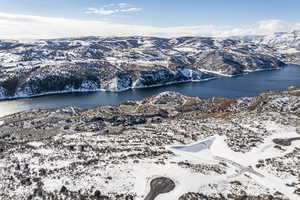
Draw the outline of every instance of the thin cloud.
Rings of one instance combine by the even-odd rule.
[[[133,8],[130,4],[124,3],[118,3],[116,4],[112,3],[114,4],[109,4],[104,6],[99,9],[95,8],[88,8],[86,12],[84,13],[89,14],[93,14],[106,15],[110,15],[126,13],[142,11],[142,8],[134,7]]]
[[[143,9],[141,8],[135,8],[133,7],[131,8],[122,9],[119,11],[124,12],[135,12],[140,11]]]
[[[110,10],[100,9],[92,8],[88,8],[88,11],[87,9],[86,14],[93,14],[106,15],[110,15],[114,14],[118,12],[117,10]]]
[[[266,20],[257,22],[256,24],[245,27],[223,27],[212,25],[190,26],[164,27],[147,26],[135,25],[131,25],[112,23],[105,21],[94,21],[59,18],[22,15],[3,13],[0,12],[0,39],[42,39],[68,37],[95,36],[146,36],[169,37],[192,36],[209,36],[220,37],[246,35],[262,35],[285,31],[300,30],[300,22],[290,22],[279,20]]]
[[[39,17],[34,17],[23,15],[18,15],[10,14],[0,13],[0,21],[4,21],[19,22],[29,22],[27,23],[37,22],[37,18]]]
[[[118,3],[117,5],[120,7],[129,7],[131,5],[127,3]]]

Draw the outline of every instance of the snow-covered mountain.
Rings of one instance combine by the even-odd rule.
[[[267,45],[276,49],[281,53],[284,54],[291,54],[300,52],[300,29],[299,31],[285,32],[278,32],[270,35],[253,37],[252,39],[248,38],[248,41],[252,41],[253,42],[262,44]]]
[[[274,49],[264,44],[247,42],[240,40],[211,38],[207,37],[184,37],[171,39],[150,37],[85,37],[78,38],[47,40],[42,40],[30,42],[12,41],[0,41],[0,98],[11,98],[41,95],[50,93],[103,90],[108,91],[120,91],[132,88],[149,87],[187,81],[196,81],[205,80],[217,76],[230,76],[253,71],[277,68],[285,64],[280,61],[280,57]]]
[[[287,32],[276,33],[271,35],[268,35],[264,37],[256,42],[267,45],[274,48],[280,53],[284,55],[283,58],[284,61],[289,63],[300,64],[300,30],[297,31]]]
[[[251,35],[239,37],[231,37],[231,39],[238,39],[243,40],[246,42],[250,42],[259,45],[259,44],[266,45],[272,48],[278,52],[278,54],[282,54],[283,56],[283,60],[289,63],[300,64],[300,30],[294,30],[296,31],[288,32],[279,32],[272,34],[263,36],[259,36]]]

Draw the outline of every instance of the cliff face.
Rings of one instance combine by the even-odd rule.
[[[38,198],[69,199],[100,199],[115,200],[144,199],[149,190],[151,181],[160,176],[170,181],[156,184],[173,184],[166,193],[156,198],[165,200],[174,199],[184,200],[205,199],[251,199],[255,200],[270,199],[299,199],[299,190],[300,116],[300,92],[298,87],[291,87],[288,92],[276,93],[265,93],[257,97],[232,99],[222,98],[203,99],[185,96],[175,92],[165,92],[139,101],[129,102],[116,106],[105,106],[83,110],[72,107],[44,110],[35,110],[15,114],[0,118],[0,199],[34,199]],[[163,191],[158,186],[155,191]]]
[[[149,87],[187,81],[194,81],[205,80],[214,76],[230,76],[252,71],[279,68],[285,64],[280,61],[280,55],[267,45],[248,42],[242,40],[222,39],[198,37],[189,37],[169,39],[146,37],[113,37],[109,38],[89,37],[87,38],[59,39],[55,40],[42,40],[29,43],[24,43],[17,41],[0,41],[0,78],[1,98],[13,98],[40,95],[57,92],[88,91],[104,90],[109,91],[120,91],[137,87]]]

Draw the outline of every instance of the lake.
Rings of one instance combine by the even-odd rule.
[[[274,91],[281,91],[286,90],[288,86],[295,85],[300,86],[300,66],[292,65],[288,65],[279,70],[256,72],[230,78],[224,77],[204,82],[185,83],[152,88],[140,89],[131,90],[119,93],[103,92],[80,93],[64,94],[55,95],[31,98],[12,100],[4,101],[0,101],[0,117],[6,115],[22,111],[39,108],[53,108],[67,106],[74,106],[84,108],[88,108],[103,105],[114,105],[131,100],[137,100],[166,91],[172,91],[179,92],[185,95],[192,96],[196,96],[204,98],[209,98],[214,96],[231,97],[247,97],[256,96],[265,91],[271,90]]]

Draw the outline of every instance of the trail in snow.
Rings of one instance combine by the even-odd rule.
[[[264,175],[256,171],[251,167],[253,166],[247,166],[247,167],[240,164],[236,162],[222,157],[216,156],[214,156],[215,159],[220,161],[225,162],[240,169],[239,173],[238,173],[234,175],[229,177],[232,178],[237,177],[247,172],[248,172],[260,177],[264,177]]]

